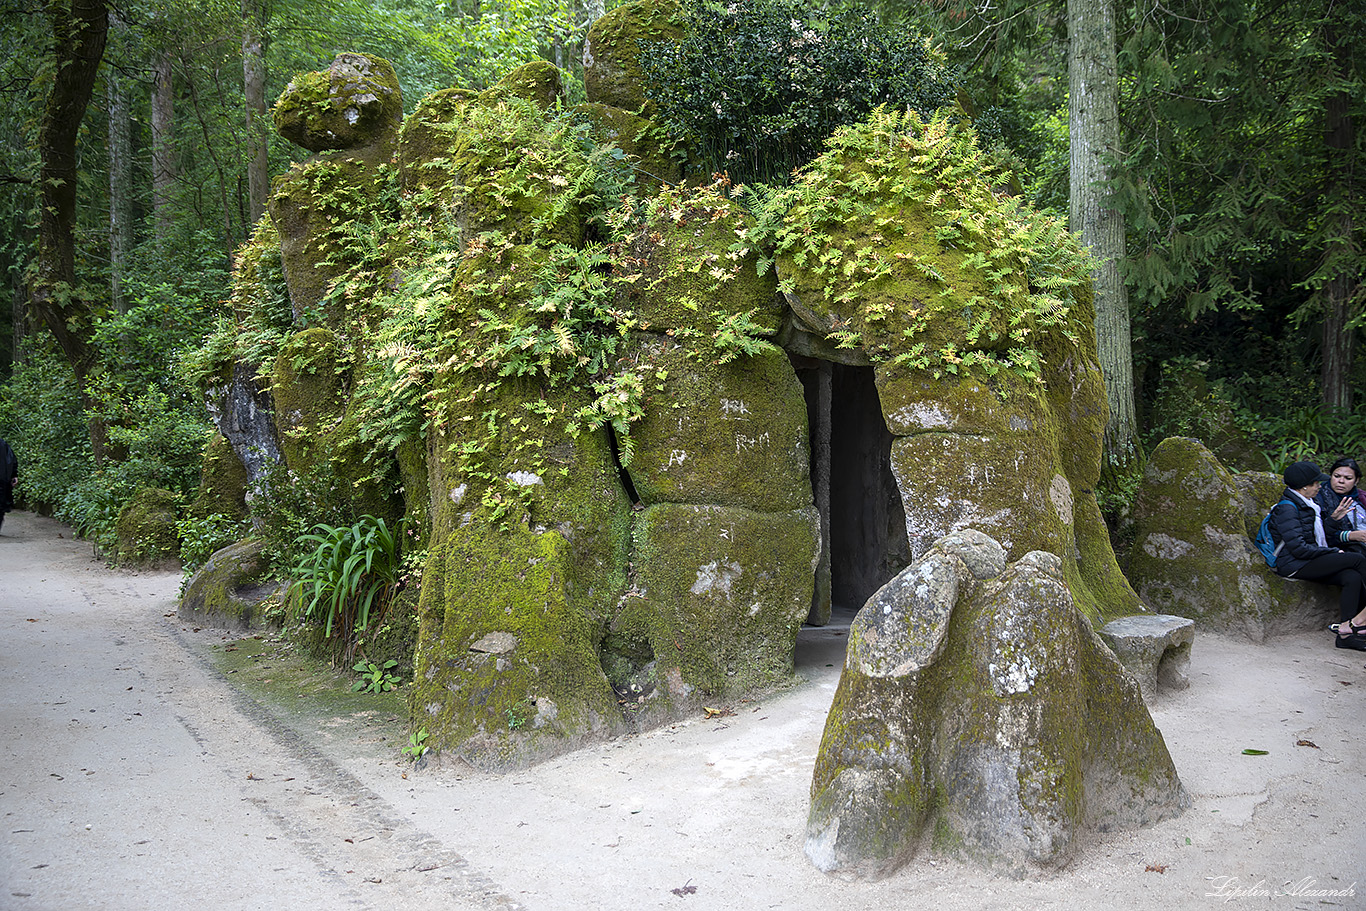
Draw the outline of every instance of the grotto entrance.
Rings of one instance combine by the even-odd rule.
[[[807,406],[813,494],[821,519],[822,547],[809,623],[816,625],[848,621],[872,593],[910,563],[903,505],[891,467],[891,434],[882,415],[872,367],[839,363],[794,354],[792,359],[803,384]]]

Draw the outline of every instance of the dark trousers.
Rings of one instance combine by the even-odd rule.
[[[1350,621],[1360,610],[1363,605],[1363,597],[1366,593],[1366,555],[1351,551],[1322,555],[1315,558],[1293,573],[1294,578],[1320,582],[1341,586],[1340,603],[1340,622]]]

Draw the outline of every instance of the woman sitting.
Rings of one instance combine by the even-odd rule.
[[[1343,458],[1336,461],[1329,470],[1329,481],[1322,486],[1316,498],[1322,513],[1331,519],[1332,529],[1325,522],[1325,530],[1330,541],[1340,544],[1344,549],[1366,553],[1366,493],[1356,487],[1361,475],[1358,464],[1353,458]]]
[[[1270,531],[1277,544],[1276,572],[1283,577],[1322,582],[1341,586],[1336,647],[1366,651],[1366,602],[1362,601],[1366,593],[1366,554],[1346,551],[1329,543],[1322,509],[1315,498],[1328,478],[1313,462],[1299,461],[1289,466],[1284,473],[1285,490],[1281,500],[1271,511]],[[1337,526],[1330,516],[1327,526],[1336,530]]]

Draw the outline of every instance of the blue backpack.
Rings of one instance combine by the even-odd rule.
[[[1254,543],[1265,559],[1268,567],[1275,569],[1277,556],[1283,546],[1283,542],[1279,544],[1273,540],[1269,526],[1271,514],[1276,509],[1274,505],[1264,518],[1254,539]],[[1276,506],[1285,503],[1295,504],[1286,499],[1281,499]]]

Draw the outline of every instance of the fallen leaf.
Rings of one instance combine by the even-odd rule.
[[[1249,748],[1245,748],[1242,752],[1243,755],[1248,755],[1257,756],[1268,755],[1268,751],[1264,750]]]
[[[704,707],[707,719],[723,717],[734,716],[734,712],[728,708],[723,707],[719,708]]]
[[[681,896],[695,894],[698,888],[690,884],[686,884],[683,886],[669,890],[677,896]]]
[[[1163,875],[1167,869],[1167,865],[1156,865],[1150,864],[1145,867],[1145,872],[1155,872]]]
[[[1313,748],[1318,749],[1317,745],[1311,741],[1306,739],[1301,739],[1296,741],[1296,746],[1304,746]]]

